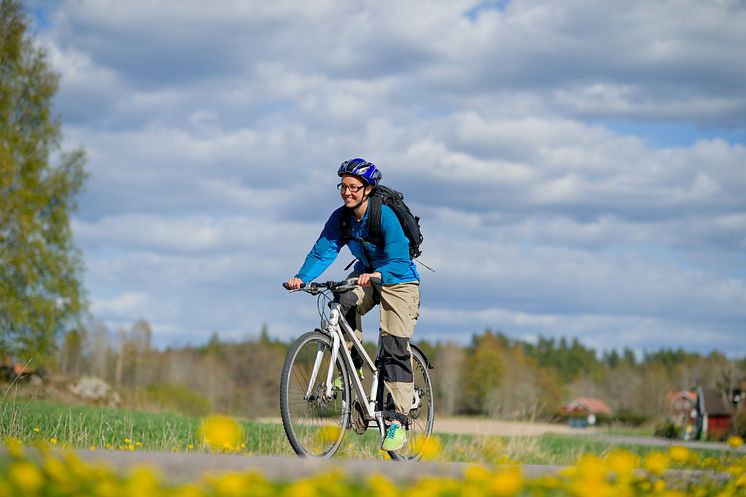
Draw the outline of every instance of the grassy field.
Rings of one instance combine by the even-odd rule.
[[[70,448],[159,451],[207,451],[199,435],[200,418],[170,413],[151,413],[118,409],[60,405],[37,401],[14,401],[0,401],[0,440],[10,438],[19,440],[23,445],[31,446],[41,444]],[[547,434],[539,436],[508,437],[440,434],[438,437],[441,449],[436,459],[444,461],[486,463],[513,461],[528,464],[569,465],[584,454],[605,455],[619,446],[585,436]],[[281,455],[292,453],[281,425],[238,419],[246,434],[237,452],[250,454]],[[380,458],[381,454],[377,449],[377,431],[370,430],[362,437],[350,432],[338,456],[347,458]],[[641,457],[660,448],[637,445],[627,445],[621,447]],[[718,457],[717,450],[698,450],[699,459]]]

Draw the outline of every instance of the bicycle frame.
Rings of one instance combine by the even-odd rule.
[[[382,434],[386,432],[382,412],[376,409],[379,378],[379,370],[345,319],[340,319],[341,313],[341,304],[332,301],[329,316],[325,323],[322,322],[322,331],[330,335],[333,341],[330,361],[325,386],[325,396],[332,397],[334,366],[341,350],[343,360],[350,374],[352,384],[358,399],[364,399],[365,414],[368,421],[375,420]],[[350,349],[345,345],[345,337],[349,338],[358,353],[372,373],[372,381],[370,395],[366,395],[364,387],[359,376],[355,373],[355,369]],[[307,397],[311,395],[311,391],[321,367],[322,351],[318,350],[308,387]],[[347,406],[348,410],[352,406]]]

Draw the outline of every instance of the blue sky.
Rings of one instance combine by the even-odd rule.
[[[117,330],[145,318],[152,324],[159,346],[203,343],[213,331],[228,339],[253,338],[264,324],[273,336],[287,339],[317,325],[314,301],[284,292],[279,284],[296,272],[330,212],[341,203],[335,189],[337,165],[357,155],[377,163],[387,184],[405,192],[409,204],[421,218],[425,237],[422,260],[438,272],[422,271],[422,311],[415,337],[462,343],[488,328],[528,341],[543,336],[576,338],[599,350],[628,347],[640,352],[665,347],[746,355],[746,64],[746,7],[738,1],[622,2],[567,1],[257,2],[60,0],[28,3],[36,21],[33,31],[62,77],[56,107],[62,117],[66,148],[85,147],[91,176],[72,227],[87,265],[85,278],[94,318]],[[339,278],[350,258],[346,250],[324,277]],[[377,323],[370,317],[365,324],[372,333]]]

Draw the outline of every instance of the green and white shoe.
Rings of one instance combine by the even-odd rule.
[[[404,444],[407,440],[404,427],[397,423],[393,423],[388,427],[381,449],[387,451],[396,451],[402,448]]]
[[[338,375],[332,383],[333,388],[338,390],[342,390],[342,377]],[[361,367],[357,369],[358,376],[360,379],[364,379],[363,370],[362,366]]]

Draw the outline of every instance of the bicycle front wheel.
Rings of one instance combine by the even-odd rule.
[[[294,451],[300,456],[330,457],[336,452],[343,442],[350,415],[350,389],[347,371],[341,356],[337,357],[335,364],[331,365],[332,339],[319,331],[312,331],[301,336],[292,344],[286,357],[282,372],[280,390],[280,408],[284,430]],[[326,395],[326,379],[330,367],[333,368],[332,377],[333,387],[331,395]]]
[[[388,452],[392,460],[414,460],[421,459],[424,455],[434,451],[431,439],[434,421],[434,397],[431,380],[428,370],[428,361],[419,350],[412,348],[412,356],[414,388],[414,397],[413,406],[408,415],[408,423],[407,440],[402,448],[397,451]]]

